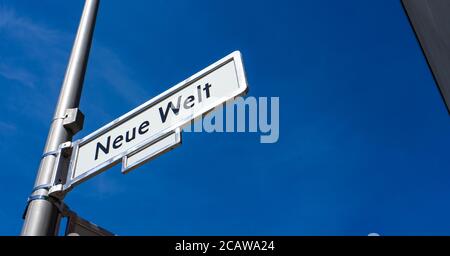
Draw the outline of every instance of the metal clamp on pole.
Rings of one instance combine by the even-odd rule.
[[[32,201],[39,200],[45,200],[51,202],[58,210],[62,216],[67,216],[68,212],[70,211],[68,206],[64,204],[64,202],[59,199],[59,198],[48,195],[43,194],[33,195],[36,191],[44,189],[45,190],[49,191],[53,186],[49,184],[43,184],[45,185],[40,185],[35,187],[32,191],[30,196],[28,197],[26,207],[24,210],[22,217],[24,219],[29,206]]]
[[[69,166],[72,152],[72,142],[65,142],[59,146],[54,165],[53,175],[51,181],[51,185],[48,190],[48,194],[52,196],[60,199],[64,198],[65,194],[63,190],[63,185],[66,183],[68,166]]]
[[[43,154],[41,158],[42,159],[48,156],[52,156],[50,155],[56,156],[59,152],[59,150],[55,150],[57,151],[50,151]]]
[[[44,184],[34,187],[31,193],[32,194],[37,191],[43,189],[48,190],[54,185],[52,184]]]
[[[65,209],[67,208],[61,200],[65,194],[57,193],[59,190],[55,189],[63,186],[57,183],[65,182],[65,179],[60,178],[64,175],[60,171],[65,166],[60,166],[67,163],[71,156],[72,144],[71,142],[65,142],[60,145],[57,150],[44,153],[41,158],[52,156],[56,157],[54,168],[53,176],[50,184],[42,184],[37,186],[32,189],[31,194],[28,198],[23,217],[24,219],[30,203],[35,200],[46,200],[52,203],[59,210],[61,214],[65,213]],[[41,189],[47,191],[43,194],[34,194]]]
[[[28,198],[27,205],[22,216],[23,219],[25,219],[25,216],[28,209],[29,204],[33,201],[36,200],[45,200],[50,202],[57,208],[61,215],[65,217],[68,214],[69,210],[68,206],[62,201],[57,198],[51,196],[39,195],[34,195],[36,196],[31,196]]]
[[[63,126],[71,131],[73,135],[82,130],[84,123],[84,114],[78,109],[80,108],[70,108],[72,109],[67,109],[64,117]]]

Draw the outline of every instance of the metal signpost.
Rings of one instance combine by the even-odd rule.
[[[78,141],[70,142],[72,135],[82,127],[83,115],[77,110],[97,9],[99,0],[87,0],[77,36],[55,116],[50,132],[47,144],[46,149],[38,176],[36,191],[41,193],[31,195],[22,234],[26,235],[56,235],[59,219],[63,215],[69,218],[70,227],[86,230],[86,221],[74,221],[81,219],[72,212],[68,214],[62,201],[66,194],[77,185],[122,161],[122,172],[126,173],[140,166],[146,162],[180,145],[181,141],[181,128],[196,118],[206,114],[222,104],[246,93],[248,88],[240,52],[236,51],[230,54],[143,104]],[[54,129],[58,129],[60,134],[56,139]],[[72,104],[63,104],[67,97]],[[45,177],[41,172],[44,165]],[[83,232],[85,234],[96,234],[91,232]]]
[[[21,234],[26,236],[45,235],[55,235],[58,231],[60,217],[60,202],[53,198],[49,197],[48,190],[52,186],[51,181],[53,176],[57,150],[61,144],[71,140],[73,135],[77,132],[76,126],[81,130],[83,117],[78,109],[88,57],[93,35],[94,27],[99,4],[99,0],[86,0],[85,6],[78,30],[61,90],[55,112],[50,128],[44,151],[36,178],[35,186],[29,199],[25,213],[25,218]]]

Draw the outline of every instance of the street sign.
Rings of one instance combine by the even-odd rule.
[[[66,237],[67,236],[115,236],[115,234],[88,221],[80,217],[75,213],[71,211],[68,217],[67,216],[68,220],[65,232]]]
[[[66,182],[63,186],[64,191],[106,170],[122,160],[122,171],[126,172],[140,165],[150,159],[175,147],[181,143],[180,128],[195,118],[207,113],[216,107],[226,102],[246,93],[248,89],[240,51],[235,51],[166,91],[80,140],[73,142],[73,149]]]

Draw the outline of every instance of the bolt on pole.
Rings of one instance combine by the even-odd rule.
[[[35,188],[30,198],[36,199],[29,201],[25,214],[25,218],[21,234],[25,236],[46,236],[57,235],[61,216],[58,207],[48,197],[48,187],[52,181],[55,159],[57,156],[45,153],[56,151],[60,144],[72,140],[73,132],[66,128],[63,124],[67,109],[78,108],[87,64],[100,0],[86,0],[81,19],[67,68],[53,119],[49,131],[44,151],[44,155],[40,163],[35,183]]]

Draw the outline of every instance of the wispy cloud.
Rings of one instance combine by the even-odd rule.
[[[129,103],[135,104],[143,102],[143,95],[145,95],[143,87],[139,85],[137,81],[127,74],[132,72],[118,55],[106,47],[101,46],[97,48],[96,57],[98,61],[96,62],[97,66],[95,68],[97,74],[99,78],[106,82],[109,86],[112,89],[125,100]]]
[[[13,9],[0,5],[0,36],[5,43],[0,45],[0,54],[2,58],[0,64],[0,77],[15,81],[23,85],[26,89],[20,91],[20,97],[9,97],[14,99],[5,106],[11,111],[18,111],[24,113],[38,113],[37,116],[33,114],[32,118],[38,118],[42,124],[48,124],[51,117],[47,113],[52,113],[53,105],[41,103],[56,100],[64,74],[75,32],[70,33],[51,28],[44,24],[39,24],[26,17],[21,16]],[[96,40],[95,45],[96,52],[91,52],[93,66],[88,67],[94,70],[93,81],[101,81],[102,85],[112,89],[112,93],[114,93],[125,101],[134,105],[143,101],[143,89],[131,75],[131,71],[119,55]],[[10,53],[9,45],[16,49],[16,53]],[[95,107],[95,103],[87,107]]]
[[[19,15],[12,9],[0,5],[0,34],[5,46],[0,48],[2,59],[2,65],[8,67],[8,73],[14,73],[23,74],[29,65],[33,64],[36,69],[41,72],[40,76],[33,77],[41,77],[50,79],[54,79],[61,76],[54,77],[54,73],[59,72],[62,68],[55,69],[55,67],[62,67],[63,61],[67,57],[68,49],[61,47],[70,43],[71,37],[68,33],[49,28],[48,26],[34,22],[28,18]],[[28,75],[26,78],[34,78],[30,75],[31,71],[27,71]],[[37,81],[24,80],[29,84]],[[47,85],[49,80],[44,80]]]
[[[2,121],[0,121],[0,134],[8,134],[17,130],[17,129],[16,125],[13,124],[8,122]]]
[[[16,82],[1,84],[9,88],[0,103],[0,111],[6,112],[7,116],[15,116],[23,122],[33,123],[45,128],[49,125],[53,111],[64,75],[73,40],[75,35],[75,31],[67,32],[52,28],[45,24],[40,24],[22,15],[12,8],[7,8],[4,4],[0,4],[0,78]],[[140,103],[145,94],[128,67],[127,63],[115,52],[96,39],[94,45],[95,52],[91,51],[91,63],[89,68],[94,72],[88,72],[91,77],[87,80],[94,83],[96,87],[111,89],[110,92],[130,104]],[[99,178],[94,185],[101,196],[107,196],[116,192],[120,187],[114,181],[107,178]],[[99,118],[107,120],[111,117],[101,117],[98,115],[109,115],[104,112],[97,101],[84,102],[83,111]],[[28,129],[18,125],[0,120],[0,133],[7,135],[13,132],[21,132],[20,129]],[[15,86],[19,83],[23,86]]]
[[[51,102],[48,97],[56,97],[58,90],[59,81],[62,80],[64,70],[63,65],[63,61],[68,52],[60,46],[68,42],[68,34],[51,29],[44,25],[38,24],[27,18],[19,15],[12,9],[0,4],[0,36],[3,44],[0,44],[0,56],[2,56],[0,64],[0,77],[17,82],[14,84],[6,84],[6,86],[10,86],[9,95],[4,95],[5,99],[1,104],[2,110],[36,120],[43,125],[48,125],[51,118],[52,106],[49,104],[41,104],[44,102]],[[13,86],[21,83],[22,87]]]
[[[25,17],[18,16],[14,10],[0,5],[0,30],[6,30],[12,36],[18,39],[25,40],[32,38],[37,41],[49,43],[55,42],[60,40],[62,35],[60,31],[50,29],[50,28],[34,23],[32,21]]]
[[[14,136],[15,135],[17,135],[17,131],[18,129],[17,125],[7,121],[4,121],[0,120],[0,154],[5,154],[3,153],[8,152],[8,146],[5,142],[5,140]]]
[[[19,83],[31,88],[33,88],[36,80],[36,76],[27,70],[20,67],[13,67],[4,63],[0,63],[0,76],[2,76],[7,79],[19,82]]]

